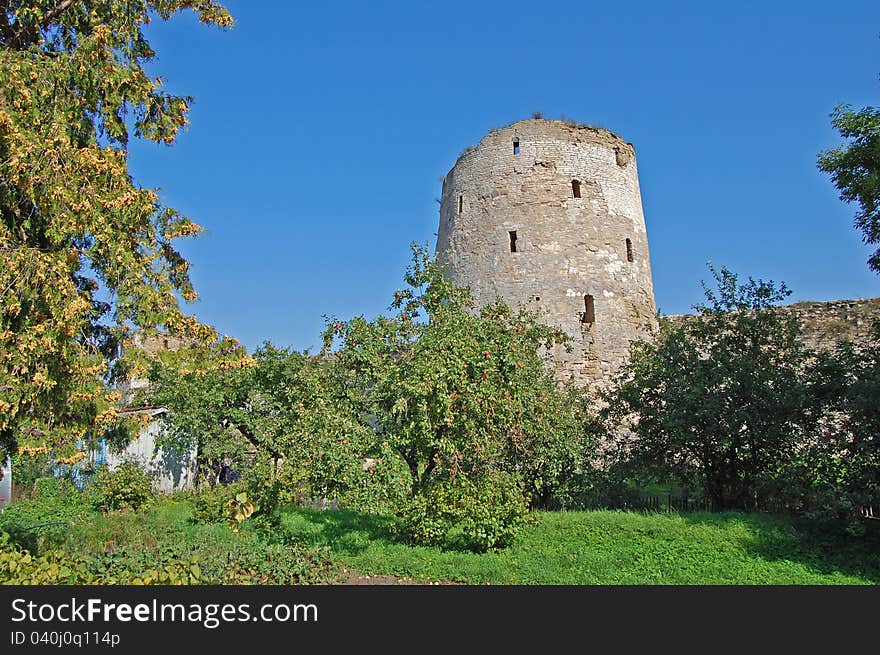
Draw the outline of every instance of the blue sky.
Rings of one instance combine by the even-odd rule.
[[[657,303],[662,314],[683,313],[702,298],[699,281],[709,277],[705,262],[727,266],[742,275],[787,282],[794,301],[880,296],[880,277],[866,269],[868,250],[851,222],[856,208],[842,203],[829,179],[815,168],[817,152],[840,143],[827,116],[837,102],[880,106],[880,2],[579,2],[294,2],[228,0],[237,25],[226,32],[202,26],[186,15],[151,25],[148,32],[158,57],[150,72],[164,76],[171,91],[195,96],[190,125],[173,147],[135,143],[130,161],[137,181],[207,228],[203,236],[181,243],[201,298],[188,310],[253,349],[265,340],[299,349],[319,347],[324,314],[345,318],[384,312],[409,260],[411,241],[435,245],[441,182],[459,153],[492,129],[541,112],[549,118],[569,117],[613,130],[636,146]]]

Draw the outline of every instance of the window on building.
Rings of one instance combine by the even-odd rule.
[[[520,142],[518,138],[517,138],[513,140],[513,154],[517,156],[520,152]]]
[[[628,237],[625,242],[626,246],[626,254],[628,262],[633,262],[634,260],[632,244],[631,240]]]
[[[572,190],[574,198],[581,198],[581,184],[579,180],[572,180]]]
[[[458,213],[461,214],[463,209],[463,197],[464,196],[460,195],[458,201]]]
[[[586,324],[591,324],[595,322],[595,314],[594,299],[592,295],[586,294],[588,295],[584,295],[584,311],[581,319],[581,323]]]
[[[514,253],[517,252],[517,231],[509,231],[509,242],[510,252]]]

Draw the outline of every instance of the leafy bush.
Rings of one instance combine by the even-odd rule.
[[[50,457],[48,454],[39,452],[30,453],[26,452],[22,452],[12,455],[11,460],[12,468],[14,472],[14,483],[17,488],[22,488],[27,490],[27,494],[30,494],[37,479],[51,475]]]
[[[196,524],[203,524],[218,523],[225,520],[225,505],[238,492],[244,489],[244,482],[236,482],[227,486],[219,485],[212,488],[206,487],[193,493],[189,500],[193,509],[191,521]]]
[[[336,499],[340,507],[356,511],[380,515],[393,513],[405,502],[411,491],[410,486],[409,473],[398,455],[388,452],[383,452],[371,458],[369,464],[365,466],[362,461],[357,461],[357,475],[350,476],[347,487],[337,489]]]
[[[880,484],[867,478],[862,467],[866,458],[861,456],[854,443],[832,431],[827,431],[816,438],[802,445],[776,473],[761,480],[759,491],[764,510],[799,514],[823,527],[853,535],[865,535],[867,522],[860,515],[860,509],[866,506],[880,507]]]
[[[64,541],[65,534],[71,525],[87,521],[89,517],[94,515],[84,501],[82,493],[67,480],[56,478],[40,478],[35,481],[32,498],[19,500],[0,512],[0,530],[6,533],[11,543],[35,555],[44,553],[56,547]]]
[[[89,489],[89,496],[94,507],[103,511],[127,509],[134,511],[138,511],[148,506],[154,499],[152,488],[152,476],[133,460],[125,460],[116,469],[112,470],[105,466],[98,470],[96,483]]]
[[[267,584],[284,585],[314,583],[327,581],[331,566],[327,551],[323,549],[312,549],[300,544],[250,542],[238,546],[224,555],[212,553],[204,563],[205,573],[210,584]]]
[[[325,351],[335,351],[341,386],[355,402],[356,416],[370,417],[379,442],[405,467],[413,495],[462,469],[472,478],[498,466],[526,477],[539,495],[554,485],[564,471],[556,438],[568,434],[556,426],[557,405],[547,398],[557,389],[539,352],[565,343],[567,336],[559,330],[538,323],[536,316],[513,310],[500,300],[477,311],[470,290],[453,284],[425,248],[413,244],[413,262],[404,276],[407,287],[396,292],[391,307],[397,314],[368,321],[359,316],[347,322],[329,319],[324,334]],[[528,462],[541,461],[544,453],[552,460],[549,472],[526,470]]]
[[[92,552],[85,559],[87,571],[104,584],[271,584],[286,585],[328,581],[331,567],[325,550],[308,548],[299,543],[268,543],[256,537],[252,533],[236,536],[233,543],[204,535],[195,538],[177,533],[158,544],[147,547],[138,543],[128,543],[106,552]]]
[[[31,498],[36,501],[40,501],[45,503],[68,504],[72,501],[77,501],[82,493],[66,479],[54,477],[41,477],[36,479],[33,483]]]
[[[267,481],[258,474],[248,475],[244,478],[230,484],[204,488],[192,494],[190,500],[193,510],[191,521],[196,524],[228,523],[231,517],[230,505],[236,505],[236,499],[243,494],[246,496],[246,503],[252,504],[252,509],[241,521],[248,520],[253,527],[260,529],[270,529],[278,524],[279,520],[278,510],[281,485],[279,481]]]
[[[475,480],[463,474],[449,480],[436,481],[414,495],[402,511],[400,529],[405,536],[417,544],[443,546],[480,552],[509,545],[524,523],[528,508],[520,479],[502,472],[491,472]]]
[[[251,516],[255,511],[255,505],[245,492],[242,492],[237,494],[232,498],[227,501],[225,505],[227,524],[233,532],[237,534],[240,529],[241,523]]]
[[[199,584],[204,582],[198,554],[189,549],[181,549],[172,547],[146,548],[131,543],[126,549],[107,552],[92,552],[87,555],[87,568],[101,584],[152,585],[150,584],[173,585]]]
[[[35,555],[14,545],[5,534],[0,533],[0,584],[73,584],[124,585],[158,584],[162,585],[195,584],[274,584],[283,585],[326,582],[331,579],[332,568],[326,549],[309,548],[298,542],[267,543],[251,534],[237,536],[233,543],[207,535],[192,536],[181,533],[168,533],[161,544],[146,545],[144,541],[132,541],[114,546],[112,550],[83,551],[73,554],[60,548],[41,555]]]
[[[609,420],[614,427],[630,427],[638,439],[621,438],[619,452],[643,470],[678,480],[682,486],[698,483],[712,501],[713,509],[755,509],[757,480],[779,468],[816,419],[806,400],[807,366],[810,356],[801,339],[798,320],[773,308],[791,292],[784,285],[750,279],[743,285],[735,274],[722,267],[719,271],[709,266],[717,285],[717,291],[704,286],[707,304],[694,306],[700,313],[686,322],[665,322],[655,342],[634,342],[629,362],[618,373],[616,386],[607,397]]]
[[[44,585],[53,584],[93,584],[97,585],[118,584],[146,585],[153,584],[197,584],[201,582],[201,572],[196,555],[184,560],[175,553],[162,552],[158,556],[152,552],[144,559],[118,557],[106,553],[69,554],[62,550],[57,550],[38,556],[14,547],[3,534],[0,538],[0,583]]]
[[[95,577],[88,570],[85,559],[80,558],[70,558],[62,551],[55,551],[43,556],[38,556],[14,546],[8,539],[7,535],[0,533],[0,583],[5,584],[39,585],[56,584],[87,584],[95,582]]]

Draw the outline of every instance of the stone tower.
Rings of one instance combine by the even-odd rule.
[[[558,377],[580,385],[604,383],[626,358],[632,340],[650,335],[656,327],[656,312],[645,222],[643,214],[634,149],[620,137],[606,130],[535,118],[493,130],[475,147],[464,151],[444,179],[436,253],[454,282],[471,287],[477,306],[491,303],[498,295],[511,305],[536,311],[543,322],[563,329],[572,339],[573,352],[558,348],[553,354]]]

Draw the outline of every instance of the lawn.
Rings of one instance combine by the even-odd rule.
[[[58,549],[79,556],[94,573],[108,572],[124,581],[126,571],[140,571],[199,558],[202,584],[246,583],[273,584],[340,582],[366,575],[476,584],[604,584],[609,585],[682,584],[815,585],[880,583],[880,535],[877,530],[863,538],[821,532],[809,524],[767,514],[651,513],[605,511],[532,513],[524,530],[508,549],[479,553],[407,545],[394,531],[394,519],[344,510],[284,509],[280,525],[262,531],[246,520],[237,536],[223,523],[193,525],[193,506],[187,497],[162,499],[144,511],[99,514],[81,503],[24,501],[0,515],[0,526],[41,553]]]
[[[880,582],[880,554],[877,539],[824,535],[808,527],[798,527],[788,519],[765,515],[732,513],[712,514],[643,513],[612,511],[535,513],[530,524],[508,550],[480,554],[410,546],[397,539],[390,520],[354,512],[297,509],[285,511],[281,529],[293,537],[330,548],[335,563],[362,574],[381,574],[413,578],[418,581],[438,580],[477,584],[766,584],[789,585],[873,584]]]

